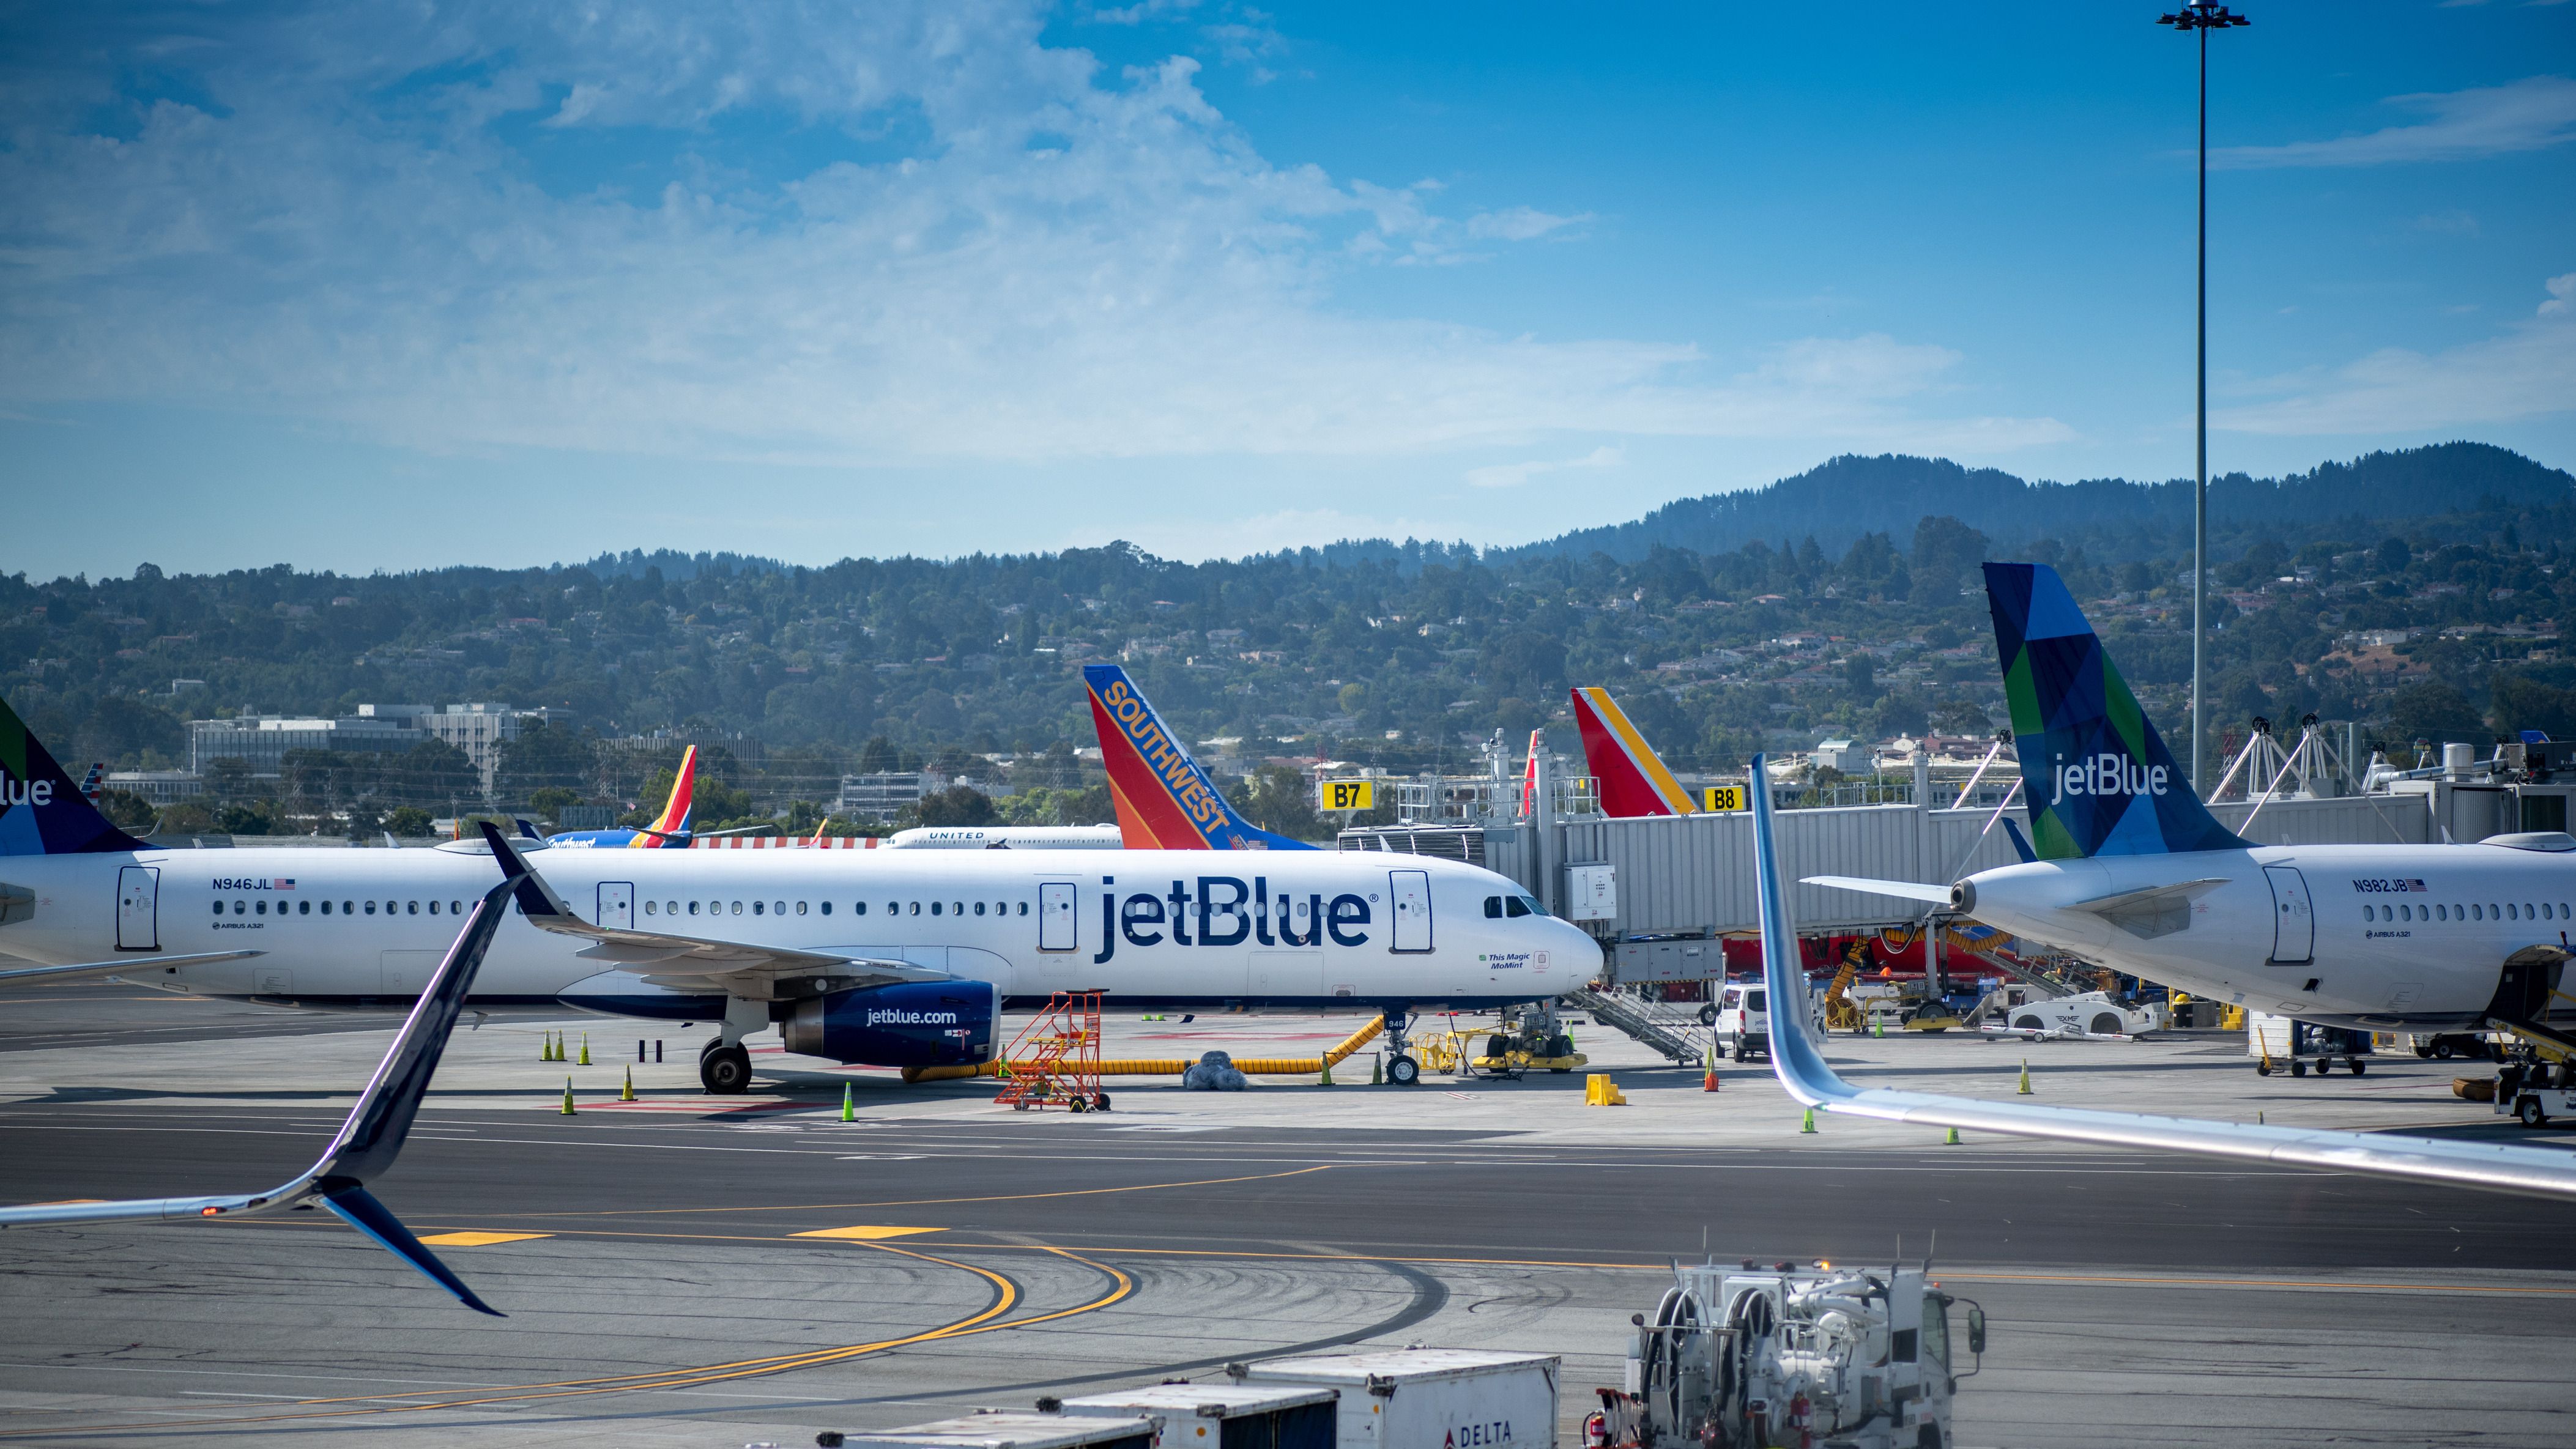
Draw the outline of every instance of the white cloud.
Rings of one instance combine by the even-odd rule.
[[[2467,159],[2542,149],[2576,139],[2576,79],[2540,75],[2502,86],[2389,97],[2385,103],[2429,115],[2427,121],[2322,141],[2306,141],[2274,146],[2220,148],[2209,153],[2212,167],[2226,169],[2354,166]]]
[[[2071,437],[2055,420],[1947,415],[1958,354],[1877,335],[1797,341],[1734,371],[1681,341],[1512,337],[1430,320],[1355,316],[1326,302],[1333,279],[1354,265],[1471,260],[1465,244],[1526,242],[1583,221],[1521,206],[1449,218],[1436,183],[1384,186],[1266,159],[1206,101],[1188,58],[1107,76],[1089,53],[1042,45],[1043,9],[1019,0],[842,7],[316,7],[299,14],[198,16],[209,43],[188,50],[207,104],[121,99],[108,45],[21,56],[0,91],[0,190],[13,204],[0,244],[0,405],[139,402],[277,416],[432,453],[527,447],[672,457],[868,465],[1234,455],[1382,456],[1528,445],[1563,434],[1793,438],[1839,448],[2004,449]],[[756,141],[790,134],[846,139],[838,161]],[[124,106],[131,134],[102,136],[87,118]]]
[[[2253,390],[2280,394],[2274,400],[2217,412],[2212,425],[2237,432],[2302,436],[2336,434],[2379,435],[2508,422],[2576,409],[2576,272],[2547,279],[2548,296],[2530,317],[2498,335],[2431,354],[2396,348],[2380,349],[2331,372],[2270,379]]]
[[[1535,476],[1571,470],[1617,467],[1625,460],[1619,447],[1605,445],[1579,457],[1561,460],[1528,460],[1514,463],[1484,466],[1468,470],[1464,478],[1470,485],[1486,488],[1517,487]]]

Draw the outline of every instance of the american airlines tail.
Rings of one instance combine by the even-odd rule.
[[[1606,690],[1598,687],[1576,687],[1570,693],[1588,765],[1597,783],[1603,814],[1615,818],[1684,815],[1698,812],[1686,792]]]
[[[150,848],[113,825],[4,702],[0,702],[0,856],[50,855],[126,851]]]
[[[1126,849],[1313,849],[1310,845],[1261,829],[1240,818],[1118,665],[1085,665],[1084,672],[1094,723]]]
[[[1985,563],[1984,572],[2036,854],[2046,860],[2242,849],[2250,845],[2211,816],[2139,705],[2055,570],[2045,565]]]

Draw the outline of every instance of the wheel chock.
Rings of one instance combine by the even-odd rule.
[[[840,1121],[852,1123],[855,1119],[853,1089],[852,1084],[845,1081],[844,1100],[842,1104]]]
[[[574,1099],[573,1088],[571,1078],[567,1077],[560,1111],[559,1115],[570,1116],[577,1115]]]
[[[631,1065],[625,1069],[624,1083],[619,1100],[623,1102],[635,1102],[637,1098],[632,1080]]]
[[[1817,1130],[1814,1111],[1811,1107],[1805,1109],[1800,1130],[1801,1134],[1815,1134]]]
[[[585,1066],[593,1065],[588,1040],[585,1032],[583,1047],[577,1064]]]
[[[2034,1095],[2026,1057],[2022,1063],[2016,1095]]]

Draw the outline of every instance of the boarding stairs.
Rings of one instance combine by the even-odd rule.
[[[1653,1001],[1615,991],[1584,990],[1565,997],[1566,1005],[1588,1012],[1594,1020],[1616,1028],[1680,1065],[1701,1066],[1714,1059],[1715,1033],[1701,1024],[1697,1014],[1702,1004]]]

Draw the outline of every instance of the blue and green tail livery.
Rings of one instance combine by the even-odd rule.
[[[0,857],[137,850],[151,848],[113,826],[5,703],[0,701]]]
[[[2042,860],[2243,849],[2248,845],[2209,814],[2126,685],[2055,570],[2044,565],[1987,563],[1983,567],[2036,852]]]

